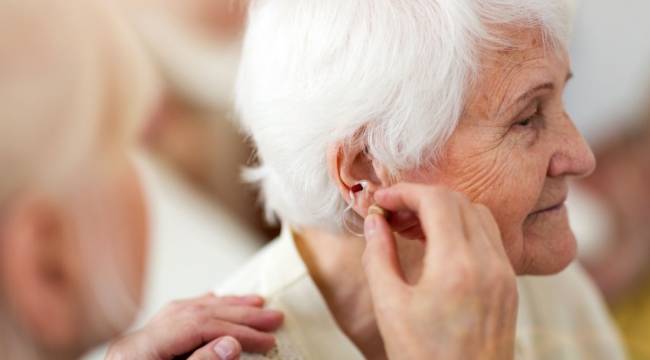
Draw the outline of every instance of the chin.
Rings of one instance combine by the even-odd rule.
[[[574,234],[569,228],[567,231],[556,231],[546,236],[537,236],[523,237],[526,243],[524,255],[526,259],[522,275],[551,275],[559,273],[569,266],[576,258],[577,252],[577,243]]]
[[[577,254],[577,244],[575,236],[569,225],[568,217],[564,208],[558,211],[554,211],[540,215],[524,225],[522,233],[521,259],[518,274],[523,275],[552,275],[560,272],[570,265],[575,259]]]

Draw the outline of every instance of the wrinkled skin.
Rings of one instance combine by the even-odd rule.
[[[502,233],[504,247],[517,274],[552,274],[561,271],[575,258],[577,244],[569,226],[566,208],[563,204],[568,192],[567,180],[571,177],[587,176],[595,169],[593,153],[575,127],[563,104],[563,92],[571,73],[568,56],[565,51],[543,49],[541,35],[534,30],[517,34],[517,40],[526,45],[521,49],[501,52],[485,57],[480,76],[464,115],[446,147],[442,162],[428,169],[420,169],[404,176],[406,181],[444,185],[467,196],[474,202],[484,204],[492,211]],[[520,102],[521,94],[530,94]]]

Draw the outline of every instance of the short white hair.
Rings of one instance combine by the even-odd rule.
[[[501,38],[496,30],[501,25],[513,25],[540,29],[550,44],[567,46],[574,5],[568,0],[252,0],[237,86],[237,109],[243,125],[257,146],[260,166],[245,173],[248,180],[259,182],[268,215],[274,214],[294,226],[316,226],[340,231],[343,210],[346,204],[328,173],[327,147],[340,142],[360,141],[369,153],[394,174],[421,166],[423,162],[432,160],[455,129],[464,108],[469,86],[476,76],[481,50],[485,46],[509,46],[508,39]]]

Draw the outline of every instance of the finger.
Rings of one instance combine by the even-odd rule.
[[[480,217],[479,212],[475,204],[471,203],[469,199],[460,193],[454,193],[458,201],[461,211],[461,216],[463,223],[464,231],[471,247],[479,251],[479,255],[487,251],[492,252],[492,247],[487,238],[487,232]]]
[[[215,340],[195,351],[187,360],[238,360],[242,351],[242,347],[234,337],[226,336]]]
[[[224,336],[228,335],[237,339],[243,347],[245,351],[263,353],[268,351],[275,346],[275,340],[274,336],[268,333],[259,331],[250,327],[233,323],[219,319],[206,317],[198,321],[196,319],[187,321],[182,325],[177,326],[175,337],[168,341],[178,341],[172,350],[173,354],[183,354],[202,345]]]
[[[417,216],[414,212],[409,210],[410,211],[398,211],[390,214],[387,220],[394,232],[400,232],[413,226],[419,224],[419,220]]]
[[[488,240],[491,244],[493,248],[502,259],[509,261],[502,239],[500,229],[490,209],[482,204],[475,205],[477,210],[479,218],[482,223],[487,235]]]
[[[277,329],[282,325],[284,318],[283,313],[273,310],[247,306],[223,306],[219,305],[213,307],[209,310],[214,318],[242,325],[248,326],[261,331],[273,331]]]
[[[366,241],[366,246],[363,257],[364,269],[375,301],[380,303],[386,295],[396,293],[401,293],[401,289],[405,284],[404,279],[398,257],[395,240],[392,231],[384,218],[375,214],[366,217],[364,225],[364,229]]]
[[[425,241],[426,237],[422,228],[419,224],[412,227],[399,232],[399,235],[404,238],[411,240]]]
[[[398,233],[403,237],[410,240],[423,240],[425,237],[417,216],[413,211],[398,211],[390,215],[387,220],[393,232]]]
[[[449,190],[420,185],[402,183],[387,189],[380,190],[375,193],[375,199],[379,205],[391,211],[409,210],[416,213],[419,218],[420,224],[426,238],[427,246],[426,263],[437,263],[442,255],[444,259],[454,252],[465,251],[466,243],[466,237],[458,199]]]
[[[265,302],[264,298],[258,295],[250,295],[234,296],[230,295],[226,296],[219,296],[213,293],[209,293],[202,299],[209,303],[216,303],[226,305],[240,305],[260,307],[264,306]]]
[[[394,213],[401,211],[410,211],[418,213],[422,205],[421,202],[423,199],[422,194],[431,189],[423,185],[404,183],[400,183],[398,184],[386,189],[381,189],[375,192],[374,197],[375,200],[381,207]]]
[[[252,328],[245,326],[217,320],[213,336],[208,336],[203,343],[222,336],[229,335],[237,339],[241,344],[243,349],[248,352],[263,353],[267,352],[273,348],[276,344],[275,337],[270,334],[256,330]]]

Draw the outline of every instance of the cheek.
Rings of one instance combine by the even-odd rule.
[[[574,260],[577,252],[577,246],[575,238],[569,224],[566,207],[539,216],[531,220],[524,226],[525,250],[526,261],[524,261],[525,266],[518,270],[518,273],[522,273],[534,275],[547,275],[554,274],[562,270]]]
[[[490,208],[501,231],[503,245],[515,269],[522,267],[527,256],[525,228],[526,220],[537,204],[540,192],[543,186],[543,175],[541,178],[534,164],[510,162],[508,166],[510,170],[508,175],[504,177],[492,188],[488,188],[478,201]]]
[[[445,162],[436,176],[438,184],[443,184],[469,197],[473,202],[483,204],[490,208],[501,231],[504,246],[515,268],[523,261],[525,254],[525,243],[524,226],[527,216],[535,209],[544,185],[548,164],[546,158],[539,153],[535,154],[532,150],[516,144],[503,143],[498,147],[481,153],[475,152],[464,152]]]
[[[487,206],[491,209],[496,220],[500,226],[505,243],[510,243],[522,240],[524,225],[528,216],[535,208],[543,188],[546,166],[541,166],[532,160],[520,159],[512,155],[504,166],[502,176],[481,192],[474,200]]]
[[[466,157],[464,161],[459,161],[445,171],[445,183],[452,188],[468,196],[473,202],[484,204],[490,208],[498,223],[505,228],[518,227],[520,231],[526,217],[534,208],[538,200],[543,187],[547,166],[547,162],[540,157],[533,156],[524,151],[514,148],[505,149],[505,145],[503,149],[497,149],[479,156]]]

